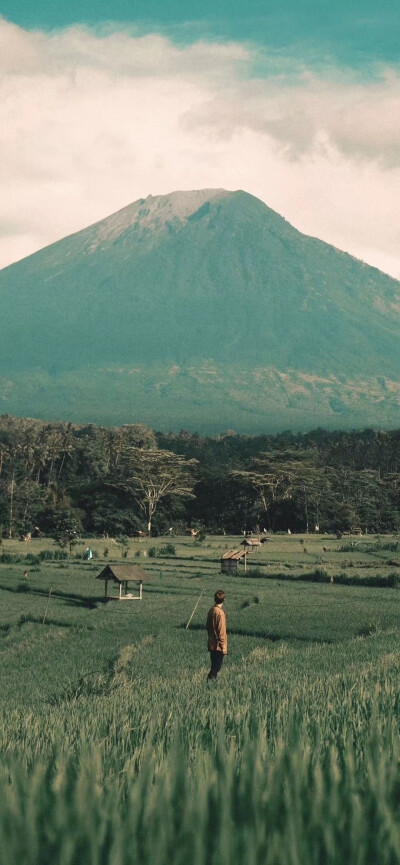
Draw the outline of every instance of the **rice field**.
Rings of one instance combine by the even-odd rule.
[[[122,546],[93,538],[75,548],[69,561],[26,561],[27,544],[4,542],[10,561],[0,564],[0,861],[1,865],[131,865],[221,865],[306,865],[320,863],[367,865],[400,862],[399,792],[400,788],[399,592],[392,574],[396,574],[397,538],[341,538],[310,536],[272,536],[235,575],[220,575],[220,555],[240,545],[240,538],[169,538],[176,555],[160,555],[166,538],[130,542],[126,560]],[[215,589],[225,589],[230,653],[216,683],[207,684],[208,658],[203,626]],[[103,601],[103,584],[94,579],[108,561],[138,562],[148,574],[142,602]],[[49,540],[31,543],[28,552],[37,559],[42,549],[57,550]],[[96,557],[87,563],[81,557],[89,543]],[[184,628],[198,600],[198,605],[189,628]]]

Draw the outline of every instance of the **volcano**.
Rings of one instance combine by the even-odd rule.
[[[0,271],[2,335],[0,345],[0,392],[4,413],[54,419],[111,424],[144,422],[157,429],[186,429],[212,434],[228,428],[251,433],[291,429],[400,426],[400,282],[319,240],[303,235],[257,198],[244,192],[213,189],[150,196]]]

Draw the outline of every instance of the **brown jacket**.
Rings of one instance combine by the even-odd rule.
[[[226,616],[221,606],[216,604],[209,610],[207,618],[208,646],[208,651],[220,651],[227,655],[227,641]]]

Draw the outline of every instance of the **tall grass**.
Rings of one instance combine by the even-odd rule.
[[[101,747],[82,745],[79,761],[56,751],[47,763],[37,759],[27,769],[14,760],[0,769],[0,836],[2,865],[56,865],[130,865],[137,862],[141,865],[243,865],[295,865],[313,863],[368,865],[392,865],[400,860],[400,836],[398,806],[400,741],[396,726],[373,725],[361,752],[345,739],[340,746],[316,747],[302,727],[292,725],[290,738],[276,742],[272,750],[263,727],[238,750],[235,742],[221,735],[213,750],[198,750],[191,760],[175,734],[166,754],[151,740],[142,752],[140,766],[128,758],[117,776],[104,776],[104,758]]]
[[[145,670],[132,675],[134,657],[146,648],[140,644],[125,647],[108,671],[84,678],[58,693],[35,714],[27,710],[5,711],[0,729],[0,865],[151,865],[243,865],[307,865],[311,863],[392,865],[400,861],[398,798],[400,787],[400,714],[398,634],[394,633],[355,639],[345,646],[316,646],[300,651],[284,644],[260,648],[220,677],[215,687],[206,683],[204,673],[184,673],[166,678],[146,677]]]

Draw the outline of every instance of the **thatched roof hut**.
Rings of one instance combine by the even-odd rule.
[[[221,564],[221,572],[227,572],[236,571],[239,563],[242,559],[246,557],[246,550],[232,550],[227,552],[222,555],[220,560]]]
[[[143,591],[143,584],[148,578],[145,572],[139,565],[123,563],[119,564],[109,563],[96,578],[105,582],[105,597],[108,597],[107,592],[108,582],[111,582],[119,586],[119,600],[125,600],[142,599]],[[134,594],[128,591],[128,583],[133,582],[138,584],[138,594]],[[115,598],[115,595],[108,596]]]
[[[256,538],[245,537],[241,543],[242,546],[253,549],[258,548],[261,544],[261,543],[260,539]]]

